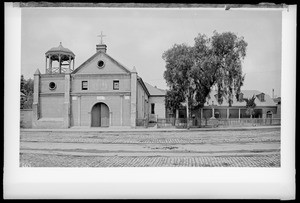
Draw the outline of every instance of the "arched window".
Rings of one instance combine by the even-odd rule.
[[[272,118],[272,116],[273,112],[271,111],[267,111],[266,116],[268,118]]]

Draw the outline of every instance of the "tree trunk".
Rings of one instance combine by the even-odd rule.
[[[174,124],[176,127],[179,122],[179,111],[177,108],[175,111],[175,122]]]
[[[189,125],[189,116],[190,118],[189,113],[189,101],[187,96],[186,100],[187,102],[186,103],[186,107],[187,121],[187,128],[188,130],[190,126]]]

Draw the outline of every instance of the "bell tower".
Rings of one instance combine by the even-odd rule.
[[[57,47],[52,48],[45,53],[45,60],[46,58],[45,67],[45,74],[62,74],[67,72],[71,72],[74,70],[75,64],[75,54],[70,50],[62,46],[62,44],[60,41],[60,45]],[[72,66],[72,62],[73,60],[73,64]]]

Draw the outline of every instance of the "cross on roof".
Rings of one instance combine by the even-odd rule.
[[[101,40],[100,44],[104,44],[102,42],[104,36],[105,37],[107,35],[103,35],[101,30],[101,35],[98,35],[96,36],[101,38]]]

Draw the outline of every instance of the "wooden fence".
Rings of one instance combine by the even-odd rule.
[[[202,127],[230,127],[249,126],[266,126],[281,125],[281,119],[279,118],[243,118],[237,119],[239,118],[233,118],[227,119],[221,118],[223,119],[189,119],[189,126],[194,128],[197,127],[201,128]],[[187,119],[185,118],[176,119],[174,118],[169,118],[167,119],[158,119],[157,122],[157,127],[160,128],[166,128],[170,127],[185,128],[187,127]]]

